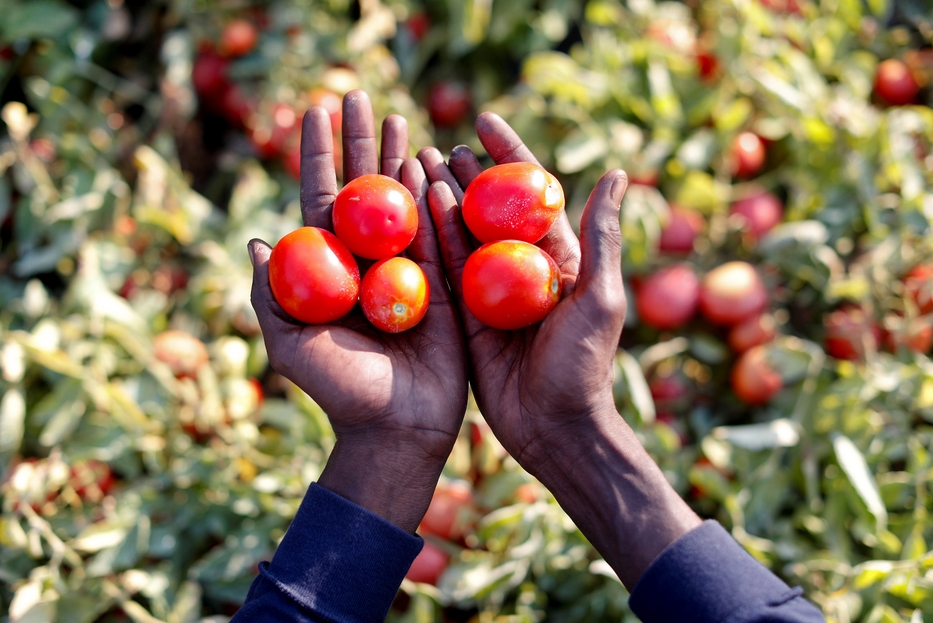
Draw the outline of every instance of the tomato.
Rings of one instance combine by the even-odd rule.
[[[742,353],[755,346],[772,341],[777,336],[777,326],[773,316],[769,314],[764,314],[757,316],[753,316],[735,325],[730,329],[727,340],[733,351],[737,353]]]
[[[249,53],[254,49],[258,40],[258,32],[255,26],[250,22],[244,19],[238,19],[228,24],[223,31],[219,42],[218,49],[221,54],[228,57],[238,57]]]
[[[381,259],[393,256],[404,250],[414,238],[418,225],[417,207],[408,189],[392,178],[378,174],[367,174],[359,177],[346,184],[336,197],[333,209],[333,224],[336,235],[355,255],[369,259]]]
[[[662,229],[659,241],[659,250],[663,252],[683,254],[691,252],[697,235],[705,229],[705,221],[700,213],[692,209],[672,206],[669,220]]]
[[[827,353],[836,358],[856,361],[865,359],[867,352],[877,349],[881,341],[882,333],[881,329],[865,309],[857,305],[847,304],[829,314],[824,317],[824,325],[826,329],[824,344]]]
[[[334,321],[349,312],[357,301],[360,283],[359,269],[354,258],[344,244],[328,231],[313,227],[302,227],[286,235],[274,246],[269,262],[269,275],[271,288],[276,300],[288,314],[300,321],[311,324],[320,324]]]
[[[919,309],[921,314],[927,314],[933,312],[933,264],[925,264],[914,267],[904,278],[904,285],[907,292]]]
[[[739,200],[732,204],[729,214],[738,215],[754,238],[760,238],[783,220],[783,206],[780,200],[773,194],[763,191]]]
[[[515,488],[514,495],[515,501],[527,504],[531,504],[537,501],[540,496],[540,491],[538,486],[530,482],[526,482]]]
[[[716,81],[722,76],[722,68],[719,59],[715,53],[707,50],[698,50],[696,55],[697,71],[702,81],[708,84]]]
[[[270,158],[287,153],[287,148],[298,144],[298,117],[293,108],[285,104],[276,104],[270,115],[266,116],[262,113],[255,113],[250,119],[250,137],[253,144],[261,158]]]
[[[311,90],[308,94],[310,106],[322,106],[328,113],[331,120],[332,130],[335,136],[341,132],[342,128],[342,98],[337,94],[324,88],[316,88]]]
[[[683,374],[675,373],[667,376],[653,376],[649,382],[649,389],[657,410],[673,412],[679,411],[685,406],[690,394],[690,389]]]
[[[477,239],[483,243],[501,240],[520,240],[534,244],[544,236],[563,211],[565,203],[563,189],[555,177],[537,164],[520,162],[493,166],[480,173],[469,185],[465,191],[462,203],[462,214],[465,224]]]
[[[213,101],[218,99],[228,84],[227,71],[230,61],[209,50],[199,54],[194,61],[192,71],[192,83],[197,94],[203,101]]]
[[[415,42],[420,42],[427,33],[431,25],[429,15],[423,11],[419,11],[411,14],[405,23],[405,27]]]
[[[704,316],[715,324],[731,326],[759,313],[767,306],[768,298],[764,284],[756,270],[748,262],[732,261],[715,268],[706,275],[701,284],[699,299],[699,307]]]
[[[696,312],[699,294],[699,281],[693,268],[685,263],[660,269],[643,282],[636,296],[636,306],[639,317],[645,324],[660,330],[666,330],[678,328],[690,320]]]
[[[382,332],[397,333],[410,329],[419,323],[427,312],[430,298],[430,289],[423,271],[415,262],[403,257],[394,257],[378,261],[368,270],[362,281],[360,292],[360,301],[362,309],[369,322]]]
[[[768,351],[766,346],[760,345],[752,348],[742,354],[732,369],[731,378],[732,387],[737,396],[745,403],[751,405],[760,405],[768,402],[783,388],[783,380],[779,373],[775,371],[767,359]]]
[[[419,527],[420,531],[435,535],[449,541],[457,541],[470,531],[476,514],[473,495],[468,486],[459,482],[453,482],[447,485],[439,485],[435,491],[428,509]]]
[[[196,378],[198,369],[209,361],[209,356],[204,343],[196,337],[186,332],[175,330],[166,330],[155,337],[153,344],[155,358],[169,365],[174,375],[179,378]]]
[[[901,348],[918,353],[928,353],[933,347],[933,325],[930,320],[923,318],[915,318],[909,321],[901,317],[895,319],[896,328],[890,331],[884,331],[884,343],[887,349],[895,353]]]
[[[920,87],[907,65],[898,59],[888,59],[877,65],[874,83],[874,90],[880,99],[891,105],[904,105],[911,104],[917,96]]]
[[[69,484],[73,487],[78,496],[84,500],[95,502],[100,502],[102,498],[108,494],[114,485],[114,477],[110,468],[106,463],[93,459],[88,459],[74,464],[71,468]]]
[[[442,80],[433,85],[429,92],[427,106],[432,123],[439,128],[452,128],[458,126],[464,121],[472,106],[470,94],[466,86],[461,82]]]
[[[468,310],[480,321],[494,328],[508,330],[518,329],[540,322],[557,303],[560,297],[561,279],[558,267],[549,255],[534,245],[520,241],[499,241],[485,244],[472,253],[465,264],[462,277],[463,297]]]
[[[763,141],[755,134],[751,132],[742,132],[733,140],[729,155],[730,164],[733,176],[739,178],[755,176],[765,164],[766,153]]]
[[[449,557],[445,552],[436,546],[429,542],[425,542],[424,546],[412,563],[410,568],[405,577],[413,582],[436,585],[439,579],[449,564]]]

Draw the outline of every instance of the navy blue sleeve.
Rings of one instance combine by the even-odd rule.
[[[694,623],[825,623],[825,619],[816,607],[802,597],[802,589],[792,589],[753,558],[716,522],[708,521],[671,544],[654,560],[635,586],[630,599],[630,608],[645,623],[669,623],[675,621],[690,621]]]
[[[402,581],[412,562],[423,546],[423,539],[407,533],[378,516],[318,485],[312,484],[271,562],[260,564],[260,574],[252,584],[244,604],[231,623],[326,622],[334,623],[383,621]]]

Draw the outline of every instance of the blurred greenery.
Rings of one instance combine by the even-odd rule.
[[[931,104],[933,12],[923,0],[694,0],[690,2],[531,0],[265,0],[7,0],[0,26],[0,527],[0,614],[0,621],[222,621],[242,603],[260,560],[268,559],[334,443],[326,416],[314,402],[269,368],[249,298],[250,269],[244,243],[255,236],[273,242],[301,223],[293,162],[297,120],[307,106],[358,87],[370,92],[377,117],[400,112],[412,126],[412,148],[468,144],[481,153],[468,113],[448,124],[431,107],[436,85],[453,81],[467,93],[469,114],[491,109],[506,118],[565,187],[571,220],[577,220],[592,183],[608,168],[625,167],[632,181],[621,216],[630,293],[657,268],[686,261],[701,274],[731,259],[759,266],[779,331],[768,355],[785,387],[763,406],[749,407],[730,388],[730,371],[736,359],[724,331],[697,317],[675,331],[657,331],[639,320],[632,304],[616,366],[617,407],[677,489],[702,516],[718,519],[750,553],[813,600],[833,623],[920,622],[933,615],[933,568],[931,504],[933,383],[929,341],[907,341],[905,326],[929,331],[933,318],[910,294],[905,274],[933,259],[933,112]],[[437,586],[405,581],[389,617],[394,621],[634,621],[623,586],[546,492],[505,453],[472,406],[441,483],[467,485],[473,521],[463,536],[430,539],[452,558]],[[854,361],[838,359],[827,345],[825,315],[843,305],[858,305],[888,337]],[[734,200],[765,189],[784,203],[784,222],[758,240],[729,209]],[[921,89],[911,105],[889,106],[874,91],[876,66],[889,57],[906,61]],[[660,251],[658,243],[673,206],[699,212],[705,229],[683,257]],[[751,176],[733,176],[732,145],[742,131],[764,139],[765,164]],[[217,54],[226,25],[245,18],[259,30],[256,46],[235,59]],[[683,388],[673,400],[657,392],[657,380],[674,378]],[[193,336],[166,344],[169,329]]]

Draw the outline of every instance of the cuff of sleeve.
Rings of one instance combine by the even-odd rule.
[[[774,607],[802,594],[799,589],[792,589],[748,554],[721,525],[714,521],[707,521],[667,547],[651,564],[637,583],[630,598],[630,606],[635,614],[646,623],[690,620],[699,623],[718,623],[727,621],[748,608]]]
[[[293,521],[269,565],[261,565],[260,573],[303,607],[330,621],[383,621],[399,587],[412,562],[423,546],[422,538],[407,533],[391,523],[319,485],[312,483]]]

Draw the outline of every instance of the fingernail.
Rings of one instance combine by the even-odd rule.
[[[255,268],[255,254],[252,242],[249,242],[247,245],[248,252],[252,266]]]
[[[610,198],[616,205],[620,204],[625,191],[627,187],[627,179],[624,178],[615,180],[612,185],[610,191]]]

